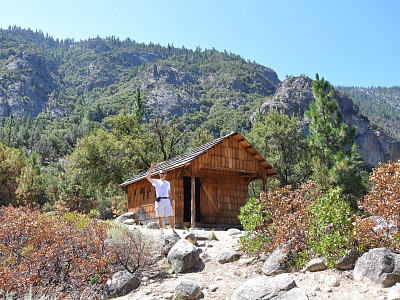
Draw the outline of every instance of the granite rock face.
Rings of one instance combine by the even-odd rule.
[[[49,100],[51,94],[55,89],[57,85],[57,81],[58,71],[55,63],[40,54],[34,50],[20,50],[15,56],[13,60],[6,66],[7,72],[18,75],[3,83],[3,88],[0,92],[0,117],[7,117],[12,114],[18,118],[27,115],[36,116],[41,112],[45,110],[46,104]]]
[[[377,167],[380,162],[387,163],[389,160],[396,161],[400,158],[400,143],[382,131],[369,129],[370,122],[367,118],[359,114],[359,108],[351,99],[341,94],[335,90],[335,96],[339,109],[342,113],[344,122],[350,127],[357,126],[355,141],[360,150],[363,159],[372,166]],[[305,77],[292,77],[280,82],[274,96],[263,103],[260,109],[261,113],[265,114],[270,110],[282,110],[289,115],[294,115],[301,118],[302,132],[304,136],[308,135],[308,130],[309,122],[304,117],[304,112],[309,109],[309,105],[314,99],[312,91],[312,79]]]
[[[354,279],[360,281],[364,279],[365,277],[375,283],[382,285],[383,287],[387,287],[399,281],[400,279],[400,254],[393,253],[389,249],[383,248],[374,248],[368,252],[363,254],[358,260],[355,265],[354,272]]]

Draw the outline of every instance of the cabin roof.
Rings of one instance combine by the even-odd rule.
[[[158,174],[162,170],[170,171],[177,168],[184,166],[188,164],[210,149],[214,147],[226,139],[232,137],[236,137],[239,143],[243,145],[246,150],[252,154],[255,159],[256,159],[268,169],[268,175],[270,176],[278,174],[272,167],[251,145],[243,136],[236,132],[232,132],[224,136],[213,140],[209,142],[168,160],[158,163],[152,171],[151,175]],[[147,176],[148,170],[146,170],[127,180],[119,186],[125,186],[143,179]]]

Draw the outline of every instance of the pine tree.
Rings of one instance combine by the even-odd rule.
[[[338,107],[337,102],[334,98],[334,91],[330,86],[329,82],[324,80],[324,78],[320,79],[318,74],[316,74],[316,80],[313,81],[313,93],[315,100],[315,102],[310,103],[310,110],[304,113],[310,122],[309,129],[310,133],[307,138],[307,141],[314,153],[322,162],[329,169],[333,167],[338,153],[342,152],[344,147],[354,143],[355,127],[349,129],[347,125],[341,121],[343,121],[342,115]]]
[[[133,111],[134,113],[137,117],[139,121],[140,122],[141,122],[144,112],[144,110],[141,96],[139,87],[137,90],[135,96],[134,108]]]
[[[310,103],[310,110],[304,113],[310,122],[309,129],[310,133],[306,139],[313,155],[313,173],[312,178],[324,192],[335,186],[339,186],[347,196],[353,209],[357,208],[356,202],[358,198],[366,192],[366,173],[364,170],[364,165],[360,157],[358,149],[354,142],[354,138],[356,130],[355,126],[349,129],[343,121],[342,115],[334,98],[334,90],[330,86],[329,82],[319,78],[317,73],[316,79],[313,83],[313,91],[315,102]]]
[[[15,193],[16,193],[18,204],[23,205],[29,206],[31,208],[42,205],[46,201],[44,194],[45,194],[44,189],[42,182],[41,168],[39,163],[37,154],[34,151],[28,159],[27,163],[17,180],[18,182],[18,187]]]

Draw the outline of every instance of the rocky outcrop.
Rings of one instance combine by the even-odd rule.
[[[200,288],[199,284],[193,281],[188,280],[184,280],[179,283],[176,287],[174,291],[174,299],[191,300],[198,299],[202,294],[201,288]]]
[[[359,114],[359,108],[351,99],[335,91],[335,98],[337,101],[339,109],[342,113],[345,123],[350,127],[357,126],[355,141],[359,148],[363,159],[372,166],[377,167],[380,162],[387,163],[389,160],[396,161],[400,158],[400,143],[388,135],[381,131],[370,129],[370,123],[367,118]],[[260,111],[264,115],[270,110],[280,110],[289,115],[294,115],[301,118],[302,132],[305,137],[308,133],[308,121],[304,117],[304,112],[309,109],[309,105],[314,99],[312,91],[312,79],[305,77],[291,77],[280,83],[273,97],[262,104]]]
[[[0,117],[7,117],[11,115],[18,118],[26,115],[30,115],[34,117],[44,110],[46,104],[51,94],[56,88],[57,67],[51,60],[46,57],[42,56],[35,50],[20,50],[13,59],[6,67],[8,72],[11,76],[11,78],[0,80],[4,89],[0,89]]]
[[[289,271],[290,267],[293,263],[296,256],[296,252],[292,249],[289,243],[285,243],[279,247],[274,250],[264,263],[263,268],[262,266],[262,271],[265,275],[270,276],[281,274]]]
[[[200,107],[199,96],[196,91],[192,91],[190,87],[195,81],[191,75],[176,68],[166,66],[157,64],[154,64],[147,70],[142,78],[140,78],[141,90],[148,90],[148,95],[146,101],[146,106],[152,110],[152,116],[163,116],[174,115],[181,116],[185,113],[189,113],[198,110]]]
[[[199,262],[199,254],[195,246],[185,239],[180,239],[171,249],[168,254],[167,258],[170,265],[173,271],[176,272],[181,273],[186,271],[197,265]]]
[[[302,299],[307,300],[308,298],[305,292],[301,289],[297,287],[295,282],[291,276],[287,274],[281,274],[274,277],[260,277],[247,280],[246,282],[237,289],[235,291],[230,299],[233,300],[245,300],[266,299],[264,300],[273,299],[293,299],[300,300]]]
[[[373,282],[381,285],[385,287],[389,286],[399,281],[400,281],[400,254],[396,254],[385,248],[375,248],[364,254],[359,258],[355,266],[354,271],[354,279],[360,281],[367,278]]]
[[[129,293],[140,285],[140,280],[135,275],[130,273],[126,271],[119,271],[113,275],[110,279],[108,279],[103,289],[102,294],[102,299],[106,299],[123,296]]]
[[[118,54],[121,60],[121,64],[126,67],[138,66],[143,64],[152,62],[157,59],[161,57],[160,56],[154,53],[148,52],[139,52],[139,53],[128,51],[124,51]]]

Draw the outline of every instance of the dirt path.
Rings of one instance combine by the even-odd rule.
[[[183,274],[168,274],[167,269],[167,258],[158,261],[157,267],[139,275],[143,282],[138,289],[123,297],[116,298],[120,300],[172,299],[175,288],[181,280],[192,280],[199,284],[203,293],[202,299],[229,299],[235,290],[248,279],[260,276],[264,276],[261,271],[264,262],[244,257],[233,263],[220,264],[217,260],[220,252],[227,249],[239,249],[238,235],[232,236],[225,231],[214,231],[219,241],[198,241],[203,252],[209,254],[209,259],[191,271]],[[294,279],[298,287],[304,290],[309,298],[321,300],[329,299],[350,300],[379,300],[394,299],[387,296],[391,289],[400,291],[400,287],[383,288],[368,282],[358,282],[353,280],[353,271],[326,270],[312,273],[295,272],[290,274]],[[142,232],[152,234],[159,234],[157,230],[145,230],[141,228]],[[177,229],[178,234],[182,237],[187,231]],[[336,281],[337,286],[329,286],[328,282]]]

